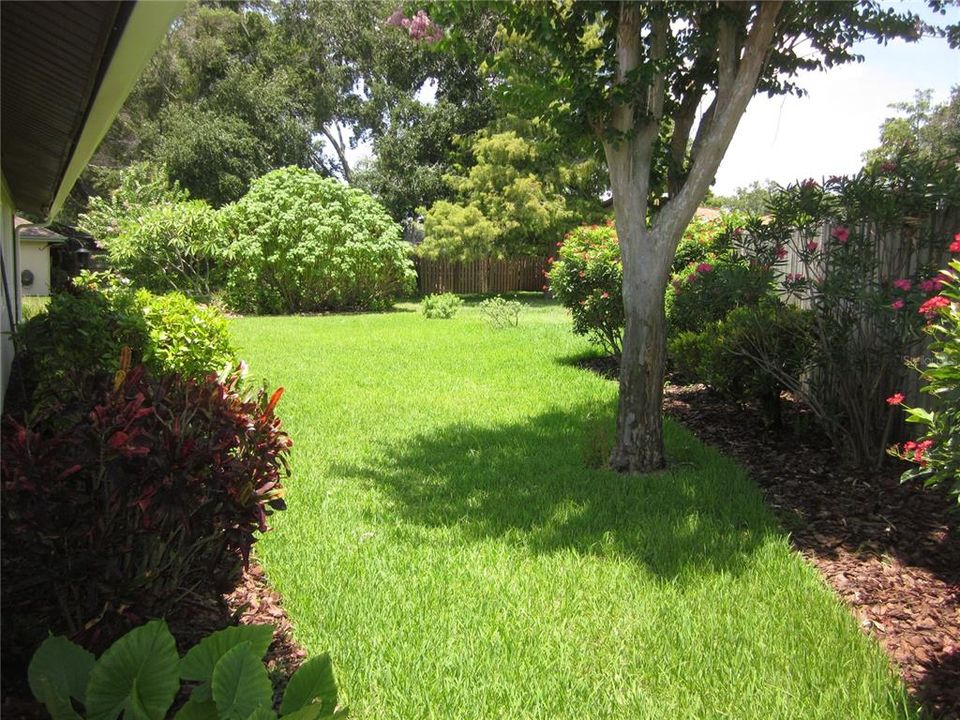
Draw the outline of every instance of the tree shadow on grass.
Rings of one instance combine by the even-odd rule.
[[[511,424],[489,427],[463,423],[416,436],[393,448],[374,467],[340,466],[333,471],[370,482],[388,497],[401,521],[418,528],[454,528],[468,540],[501,539],[535,553],[572,552],[634,562],[660,578],[698,581],[713,573],[738,573],[746,569],[755,550],[779,533],[754,487],[735,464],[698,444],[691,434],[673,425],[668,427],[668,449],[672,468],[657,474],[626,476],[585,465],[607,455],[612,437],[612,406],[597,410],[554,411]]]

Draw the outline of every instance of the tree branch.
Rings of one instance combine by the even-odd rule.
[[[720,110],[719,102],[708,128],[703,135],[700,148],[693,159],[690,172],[680,193],[666,205],[658,216],[657,225],[669,231],[655,234],[662,239],[679,237],[679,233],[669,232],[678,226],[687,224],[714,177],[717,169],[736,130],[738,123],[755,91],[759,77],[770,51],[777,25],[777,19],[783,4],[782,0],[771,0],[759,3],[757,13],[747,36],[742,57],[725,104]]]
[[[340,162],[344,178],[347,184],[351,184],[351,170],[345,154],[345,148],[341,130],[339,124],[337,124],[337,133],[338,137],[335,138],[332,133],[326,125],[321,126],[321,131],[331,144]]]

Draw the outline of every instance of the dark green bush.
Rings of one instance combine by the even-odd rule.
[[[290,167],[273,171],[254,181],[248,193],[238,202],[221,210],[232,239],[229,254],[230,269],[225,300],[236,311],[270,314],[355,309],[366,310],[388,308],[397,297],[413,290],[415,279],[410,245],[403,241],[400,226],[391,219],[382,206],[366,193],[302,168]]]
[[[612,223],[580,227],[567,234],[558,250],[558,258],[552,264],[548,273],[549,287],[561,304],[569,310],[573,316],[574,332],[588,337],[614,355],[620,355],[624,321],[622,290],[622,264],[616,231]]]
[[[757,305],[735,308],[723,320],[707,324],[700,332],[682,331],[668,341],[668,353],[675,368],[686,380],[708,384],[732,401],[741,403],[756,402],[768,421],[778,426],[781,420],[781,393],[790,388],[789,379],[801,373],[809,363],[812,346],[812,320],[809,312],[774,301],[766,301]]]

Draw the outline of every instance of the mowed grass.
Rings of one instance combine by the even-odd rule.
[[[541,302],[525,309],[519,327],[494,331],[471,306],[453,320],[428,320],[408,310],[384,314],[237,319],[231,328],[253,375],[287,388],[278,410],[295,442],[287,512],[275,516],[275,529],[256,548],[271,580],[284,597],[298,637],[311,654],[330,650],[354,718],[912,718],[905,693],[879,648],[858,630],[856,621],[794,552],[741,469],[670,422],[665,429],[672,469],[650,477],[625,477],[594,467],[612,437],[617,385],[574,366],[588,345],[572,335],[562,310]]]

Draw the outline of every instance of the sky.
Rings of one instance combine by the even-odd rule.
[[[824,72],[802,74],[800,84],[809,94],[801,98],[756,96],[751,101],[717,173],[713,192],[719,195],[729,195],[754,181],[772,180],[784,184],[801,179],[853,173],[860,169],[862,152],[878,145],[880,127],[884,120],[897,114],[889,105],[912,100],[916,90],[932,89],[934,103],[947,101],[952,86],[960,85],[960,50],[951,50],[943,39],[925,38],[915,43],[892,41],[885,46],[867,42],[856,47],[865,58],[864,62],[842,66]],[[905,2],[911,9],[929,20],[933,19],[923,3]],[[949,22],[960,22],[960,8],[953,7],[945,18]]]
[[[932,89],[934,104],[946,101],[953,86],[960,85],[960,50],[951,50],[943,39],[926,38],[914,43],[892,41],[884,46],[871,42],[858,45],[855,50],[866,58],[863,62],[837,67],[825,72],[801,74],[799,84],[809,92],[803,98],[755,96],[751,101],[717,173],[713,191],[719,195],[730,195],[754,181],[773,181],[783,184],[802,179],[854,173],[861,167],[863,152],[879,144],[880,127],[884,120],[897,114],[889,105],[912,100],[916,90]],[[928,21],[960,23],[960,7],[951,7],[945,17],[934,16],[923,1],[907,0],[901,3],[887,2],[883,5],[908,8]],[[372,147],[365,143],[347,153],[352,164],[371,155]],[[427,89],[419,99],[428,102],[432,100],[432,89]]]

